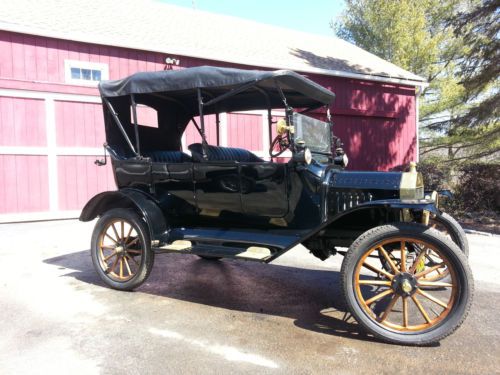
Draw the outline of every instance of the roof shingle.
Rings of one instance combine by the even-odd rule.
[[[151,0],[102,0],[91,2],[79,2],[59,0],[17,0],[4,3],[0,9],[0,29],[63,39],[180,55],[261,67],[295,70],[301,72],[355,77],[378,80],[394,79],[410,85],[422,85],[424,79],[349,43],[338,38],[315,35],[233,17],[180,7]]]

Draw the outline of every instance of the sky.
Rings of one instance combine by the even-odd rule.
[[[329,25],[331,20],[341,13],[344,7],[344,0],[313,0],[307,1],[271,0],[161,0],[160,1],[180,6],[198,9],[215,13],[223,14],[252,20],[263,23],[270,24],[311,33],[329,36],[333,36],[333,32]]]

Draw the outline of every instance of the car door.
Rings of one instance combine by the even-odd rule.
[[[240,191],[239,163],[235,161],[204,161],[193,164],[196,202],[201,215],[210,216],[219,216],[224,211],[235,213],[242,213]]]
[[[241,163],[240,169],[242,209],[245,214],[272,217],[284,217],[288,212],[288,196],[287,187],[288,175],[287,164],[268,162],[253,162],[251,163]]]

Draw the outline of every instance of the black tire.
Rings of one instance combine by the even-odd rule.
[[[148,277],[152,269],[154,261],[154,254],[151,250],[151,242],[148,228],[146,224],[134,210],[118,208],[109,211],[102,215],[96,224],[92,235],[91,246],[91,254],[94,267],[99,276],[107,286],[117,290],[130,291],[141,285]],[[116,224],[119,223],[118,230]]]
[[[472,274],[464,253],[451,241],[435,230],[420,224],[408,223],[395,223],[374,228],[364,233],[353,242],[346,255],[341,268],[341,285],[347,307],[353,316],[364,329],[379,339],[391,343],[409,345],[425,345],[437,342],[454,332],[464,321],[471,307],[474,287]],[[417,259],[409,269],[406,265],[398,274],[396,265],[392,278],[385,276],[386,271],[382,269],[382,273],[374,272],[375,276],[366,276],[366,264],[372,260],[368,256],[376,250],[379,254],[385,245],[399,242],[402,243],[401,248],[415,244],[422,246],[422,258],[428,249],[434,249],[451,271],[453,283],[447,290],[450,296],[447,304],[441,308],[433,307],[426,311],[427,318],[416,303],[426,302],[431,305],[436,302],[428,299],[424,296],[434,292],[421,289],[420,284],[429,283],[424,272],[415,273]],[[400,313],[394,307],[397,300],[401,302],[403,314],[401,326],[388,320],[392,314]],[[425,323],[410,324],[409,309],[413,307],[411,319],[421,318]],[[368,299],[363,295],[367,289],[377,289],[368,292],[378,293]],[[404,287],[396,282],[407,277],[409,281]],[[378,303],[382,304],[383,313],[379,315]],[[383,301],[387,298],[391,300],[384,305]],[[412,288],[411,292],[406,288],[409,284]],[[401,256],[407,251],[400,250]],[[372,278],[366,280],[359,276]],[[386,288],[380,294],[380,288]],[[436,283],[445,284],[441,280]],[[439,313],[434,311],[444,309]],[[414,296],[417,302],[413,301]]]
[[[469,254],[469,247],[468,240],[466,234],[464,230],[458,222],[450,215],[446,213],[439,214],[440,215],[430,219],[430,226],[434,220],[437,225],[435,229],[441,232],[447,232],[447,233],[453,241],[464,253],[468,258]]]
[[[205,260],[213,261],[217,261],[223,258],[221,257],[215,256],[199,255],[197,256]]]

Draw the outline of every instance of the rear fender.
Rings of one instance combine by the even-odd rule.
[[[158,239],[167,229],[167,223],[161,209],[154,199],[145,193],[138,190],[125,188],[118,191],[109,191],[98,194],[91,199],[84,207],[80,216],[79,220],[84,222],[92,220],[110,210],[116,208],[130,208],[142,215],[148,226],[152,240]]]

